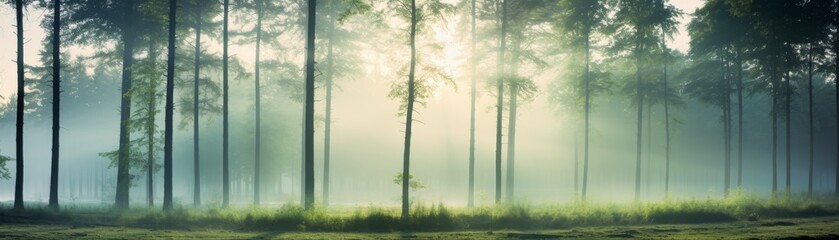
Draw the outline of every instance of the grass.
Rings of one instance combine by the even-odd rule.
[[[398,209],[369,206],[346,211],[318,208],[307,211],[296,205],[284,205],[279,208],[227,208],[209,207],[200,209],[178,208],[168,213],[155,209],[137,209],[125,211],[117,211],[93,207],[66,207],[59,211],[53,211],[40,206],[21,212],[5,209],[0,211],[0,223],[35,224],[59,224],[75,226],[103,226],[182,230],[205,229],[247,231],[336,232],[436,232],[565,229],[577,227],[654,225],[659,224],[682,224],[719,223],[784,218],[800,218],[830,216],[839,216],[839,200],[831,197],[808,198],[796,197],[761,198],[755,195],[737,192],[722,200],[707,199],[671,200],[656,202],[621,204],[611,203],[575,203],[551,205],[532,205],[521,203],[465,209],[452,209],[440,204],[423,205],[419,204],[412,206],[410,218],[401,219]]]

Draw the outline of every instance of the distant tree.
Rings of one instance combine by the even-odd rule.
[[[222,188],[223,192],[222,207],[226,208],[229,204],[229,151],[228,138],[229,134],[228,123],[228,118],[229,107],[228,103],[229,99],[228,89],[229,91],[228,80],[228,64],[228,44],[229,40],[228,35],[228,30],[229,0],[223,0],[223,39],[222,43],[223,47],[223,58],[222,62],[223,68],[223,106],[222,113],[223,117],[222,156]]]
[[[10,157],[4,155],[0,155],[0,179],[9,179],[11,178],[9,170],[7,167],[7,163],[14,160]]]
[[[496,195],[495,204],[500,203],[502,194],[502,178],[501,171],[502,149],[502,135],[503,113],[503,98],[504,88],[503,79],[500,77],[505,75],[505,60],[507,25],[507,0],[501,0],[500,15],[499,47],[497,61],[497,76],[499,76],[496,86],[497,99],[496,100],[496,140],[495,145]]]
[[[672,30],[676,28],[661,28],[661,26],[674,26],[676,23],[675,19],[680,13],[675,7],[661,3],[662,0],[625,0],[618,3],[618,10],[610,30],[613,36],[611,52],[615,55],[625,54],[634,59],[635,71],[634,95],[638,99],[636,104],[638,120],[637,124],[636,155],[635,200],[640,199],[640,193],[642,129],[643,108],[647,85],[641,76],[646,69],[652,53],[660,46],[662,31]]]
[[[477,34],[476,25],[477,19],[476,0],[471,0],[470,9],[471,42],[470,47],[470,58],[469,56],[470,66],[471,87],[470,96],[470,133],[469,152],[468,187],[468,192],[467,207],[472,208],[474,205],[474,178],[475,156],[475,114],[477,89],[476,85],[477,65],[478,60],[476,56]]]
[[[599,72],[592,74],[591,69],[591,39],[593,35],[601,31],[606,27],[606,23],[608,10],[605,5],[605,2],[600,0],[561,0],[558,6],[558,18],[555,24],[556,27],[563,36],[563,40],[562,44],[576,50],[582,49],[582,55],[585,57],[582,78],[582,90],[583,94],[579,94],[584,100],[583,106],[584,114],[584,135],[583,168],[582,187],[581,198],[585,201],[587,193],[589,152],[589,137],[590,125],[589,121],[591,106],[591,97],[597,86],[592,87],[592,75],[599,75]],[[575,166],[575,182],[578,170]],[[580,86],[573,83],[572,86]]]

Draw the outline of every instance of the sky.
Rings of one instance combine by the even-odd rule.
[[[0,46],[9,46],[0,48],[0,93],[1,101],[8,101],[8,99],[14,92],[16,88],[16,66],[15,59],[16,48],[12,47],[16,45],[15,12],[11,6],[4,5],[0,7]],[[44,38],[46,33],[39,25],[42,19],[46,15],[46,11],[42,9],[31,8],[24,13],[24,39],[25,43],[24,54],[25,52],[24,61],[28,63],[37,59],[37,54],[41,49],[42,45],[41,42]],[[670,3],[685,13],[680,19],[679,32],[674,35],[674,39],[669,43],[670,47],[683,52],[689,50],[689,37],[686,31],[686,27],[691,18],[690,14],[696,9],[702,5],[703,0],[675,0]],[[72,55],[81,54],[86,54],[87,51],[75,46],[68,48],[63,48],[63,52],[69,50]],[[230,50],[235,53],[235,48]],[[448,31],[454,31],[453,28]]]

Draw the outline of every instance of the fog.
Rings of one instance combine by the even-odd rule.
[[[334,46],[343,65],[352,69],[335,76],[331,112],[331,182],[323,183],[325,95],[321,79],[315,91],[315,200],[321,201],[323,184],[330,184],[330,206],[399,205],[402,187],[392,180],[402,169],[405,117],[398,115],[400,100],[388,97],[395,82],[406,81],[402,71],[410,53],[398,17],[385,14],[380,21],[387,27],[372,29],[374,17],[352,16],[340,28],[348,32],[347,43]],[[415,108],[411,153],[411,174],[426,187],[410,193],[415,202],[463,206],[467,204],[469,162],[470,88],[468,14],[458,13],[418,34],[420,59],[451,76],[453,85],[435,81],[430,96]],[[583,153],[581,113],[560,106],[552,100],[552,85],[562,81],[569,69],[569,56],[540,54],[547,66],[523,63],[519,71],[533,81],[538,90],[531,101],[520,101],[517,110],[515,199],[536,204],[567,203],[579,198],[580,173],[575,182],[575,167],[581,172]],[[76,43],[62,48],[72,60],[86,55],[85,72],[102,83],[98,89],[81,91],[98,93],[95,97],[76,97],[67,89],[62,103],[59,199],[65,205],[93,203],[113,204],[117,171],[101,153],[119,148],[120,106],[120,61],[103,61],[91,57],[99,50]],[[263,45],[262,60],[294,65],[287,69],[271,69],[267,62],[262,69],[261,204],[275,205],[300,202],[303,108],[301,97],[304,63],[303,29],[285,31],[278,37],[281,47]],[[685,79],[673,79],[684,104],[670,108],[670,196],[679,199],[723,198],[724,194],[724,134],[721,108],[692,99],[680,87]],[[634,196],[637,112],[632,98],[615,91],[611,94],[600,94],[592,97],[588,191],[587,199],[599,202],[631,202]],[[232,205],[244,206],[253,203],[255,125],[253,44],[235,44],[230,47],[231,59],[243,68],[230,68],[230,196]],[[764,92],[745,95],[743,116],[735,113],[731,149],[732,188],[736,188],[736,178],[742,177],[742,191],[768,196],[772,189],[772,144],[771,97]],[[481,23],[488,37],[477,46],[483,53],[478,59],[475,134],[475,204],[493,205],[495,192],[495,156],[496,98],[494,86],[495,62],[493,22],[486,20]],[[193,144],[192,115],[179,111],[192,101],[192,65],[193,31],[184,27],[176,61],[183,61],[184,67],[176,73],[173,149],[173,196],[175,205],[191,205],[193,200]],[[26,113],[24,129],[25,176],[24,200],[38,202],[48,201],[50,171],[51,103],[48,99]],[[815,93],[814,192],[833,192],[835,182],[836,140],[834,76],[818,75]],[[664,107],[658,103],[644,109],[641,170],[641,199],[647,202],[664,200],[665,158]],[[0,42],[4,47],[0,63],[0,154],[13,157],[15,147],[14,94],[16,88],[13,55],[13,7],[0,6]],[[201,196],[204,205],[220,205],[222,200],[222,115],[202,112],[200,123]],[[808,157],[807,94],[794,94],[791,125],[792,193],[807,191]],[[46,16],[43,9],[31,7],[26,11],[26,60],[28,65],[39,65],[37,52],[44,49],[45,30],[35,27]],[[689,38],[685,29],[700,1],[675,1],[686,13],[679,24],[680,33],[668,43],[683,55],[687,54]],[[146,168],[132,168],[131,205],[146,203]],[[784,121],[778,120],[778,163],[779,185],[783,185],[785,168]],[[7,163],[12,178],[0,180],[0,202],[14,199],[14,161]],[[206,53],[220,58],[221,46],[218,36],[208,36]],[[743,118],[742,169],[738,169],[737,119]],[[163,200],[163,170],[154,174],[155,203]],[[506,165],[509,112],[504,111],[502,167]],[[221,68],[208,67],[200,74],[221,85]],[[231,21],[231,31],[242,31],[253,26],[245,21]],[[164,123],[161,96],[156,121],[161,136]],[[613,71],[613,82],[629,81],[621,76],[634,68]],[[325,63],[324,56],[318,39],[317,64]],[[162,140],[158,142],[162,149],[155,152],[158,164],[163,162]],[[231,9],[233,18],[245,14],[235,7]],[[115,51],[116,40],[102,47]],[[375,10],[385,11],[384,4],[373,4]],[[532,41],[536,52],[544,41]],[[143,137],[141,132],[132,132],[131,139]],[[145,50],[138,50],[137,61],[145,56]],[[27,80],[40,81],[30,71]],[[604,63],[603,69],[621,65]],[[209,100],[220,105],[220,97]]]

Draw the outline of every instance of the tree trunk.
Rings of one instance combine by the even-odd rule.
[[[812,198],[813,190],[813,183],[814,161],[814,137],[813,114],[813,83],[812,85],[813,77],[813,65],[812,44],[809,44],[808,56],[808,60],[807,64],[808,68],[808,115],[809,139],[809,148],[808,171],[808,189],[807,196]]]
[[[647,157],[645,174],[645,191],[646,195],[645,197],[649,199],[651,192],[651,187],[650,189],[651,181],[651,164],[652,158],[651,149],[651,145],[652,137],[651,139],[652,131],[651,125],[652,121],[652,107],[653,105],[651,101],[647,106],[647,137],[646,135],[647,141],[647,154],[646,152]]]
[[[728,196],[730,187],[731,164],[730,159],[731,126],[730,95],[730,87],[731,85],[728,70],[728,64],[725,58],[725,49],[720,49],[721,57],[720,55],[721,67],[723,73],[722,78],[724,86],[723,93],[723,100],[724,142],[725,146],[724,147],[724,196]]]
[[[255,142],[254,157],[255,155],[254,164],[254,205],[260,205],[260,171],[260,167],[261,127],[260,88],[260,50],[262,27],[262,17],[263,13],[262,6],[262,0],[257,0],[257,14],[256,33],[255,56]]]
[[[52,68],[53,86],[53,94],[52,142],[52,150],[49,199],[49,207],[53,209],[58,209],[58,186],[59,162],[60,108],[60,48],[61,44],[60,39],[60,30],[61,26],[60,19],[61,17],[60,12],[61,0],[53,0],[53,21],[52,44],[52,50],[53,64]]]
[[[470,104],[470,138],[469,147],[468,194],[467,207],[472,208],[474,205],[474,181],[475,151],[475,121],[476,91],[476,64],[477,60],[476,53],[476,43],[477,39],[476,24],[476,0],[471,0],[471,55],[470,59],[471,81]]]
[[[586,25],[584,49],[585,51],[585,62],[584,91],[585,91],[584,136],[583,171],[582,190],[582,200],[586,201],[587,191],[588,170],[590,131],[590,108],[591,102],[590,97],[591,93],[590,86],[590,32],[588,20],[583,21]],[[578,170],[575,165],[575,175]],[[586,14],[588,18],[588,11]]]
[[[24,167],[23,140],[23,134],[25,94],[24,58],[23,37],[23,0],[15,0],[16,7],[17,43],[17,72],[18,76],[17,87],[16,131],[16,172],[14,209],[20,210],[24,210],[23,195]]]
[[[738,173],[737,186],[738,188],[742,187],[743,163],[743,97],[743,89],[742,62],[741,55],[742,53],[738,47],[737,50],[736,56],[737,66],[737,87],[738,109]]]
[[[636,60],[636,81],[637,87],[636,91],[637,97],[637,128],[636,151],[636,160],[635,183],[635,202],[640,200],[641,183],[640,179],[641,173],[641,158],[643,117],[643,110],[644,102],[642,81],[641,74],[641,58],[640,54],[641,50],[640,44],[640,40],[636,39],[635,54]],[[636,38],[638,38],[637,35],[640,34],[636,32]]]
[[[514,83],[510,85],[510,105],[509,114],[508,137],[507,165],[506,194],[507,201],[511,203],[515,201],[515,162],[515,135],[517,103],[518,86]]]
[[[416,4],[416,0],[411,0],[411,23],[409,41],[411,52],[408,80],[408,93],[406,115],[406,122],[404,146],[403,161],[402,190],[402,207],[401,216],[404,221],[409,217],[409,211],[410,203],[409,199],[410,171],[410,156],[412,121],[415,93],[415,79],[416,57],[416,47],[415,43],[417,22]]]
[[[155,126],[156,126],[155,116],[156,112],[156,96],[157,84],[156,79],[149,79],[147,108],[148,110],[148,119],[146,133],[146,137],[148,142],[147,147],[147,202],[150,207],[154,205],[154,201],[153,193],[154,187],[153,174],[155,162],[154,159],[154,136],[156,132]],[[152,63],[154,68],[157,68],[156,63],[158,56],[157,50],[155,48],[154,41],[149,41],[149,50],[148,60]]]
[[[835,93],[835,100],[836,114],[837,116],[836,121],[837,131],[836,135],[837,139],[836,144],[837,142],[836,148],[838,152],[839,150],[839,81],[834,81]],[[836,153],[836,161],[835,182],[834,186],[835,190],[834,194],[839,197],[839,153]],[[834,27],[839,28],[839,4],[836,4],[836,8],[834,11]],[[833,49],[835,53],[839,52],[839,34],[834,37]],[[835,68],[835,76],[839,76],[839,56],[834,56]]]
[[[305,196],[304,209],[312,209],[314,202],[314,112],[314,105],[315,59],[315,42],[316,12],[316,4],[317,0],[308,0],[308,7],[307,36],[306,47],[307,52],[306,57],[306,102],[305,115],[306,119],[305,126],[305,176],[304,183],[305,187],[304,192]]]
[[[791,189],[791,124],[791,91],[792,93],[791,84],[791,77],[788,70],[785,73],[786,77],[785,90],[785,132],[786,130],[785,139],[786,139],[785,144],[786,152],[785,150],[786,160],[786,188],[785,188],[787,196],[789,196]]]
[[[201,201],[200,194],[201,190],[200,179],[200,132],[199,120],[200,114],[199,114],[200,74],[201,35],[202,24],[203,22],[201,8],[200,6],[196,6],[197,10],[197,18],[195,28],[195,42],[194,71],[193,94],[193,159],[194,165],[193,169],[194,175],[194,184],[193,188],[194,192],[194,206],[201,206]]]
[[[129,173],[130,139],[130,133],[131,97],[129,93],[132,87],[132,76],[131,69],[133,65],[134,44],[135,38],[131,22],[134,14],[134,2],[131,0],[125,2],[125,18],[130,22],[122,28],[123,47],[122,86],[120,120],[120,127],[117,174],[117,182],[115,198],[115,207],[119,209],[128,209],[129,205],[129,199],[130,177]]]
[[[496,164],[496,203],[500,203],[502,194],[502,177],[501,172],[502,150],[502,135],[503,113],[503,94],[504,72],[505,63],[504,61],[504,57],[506,45],[506,28],[507,23],[506,18],[507,4],[507,0],[501,0],[502,9],[501,20],[501,30],[499,42],[499,46],[497,69],[498,73],[497,92],[496,141],[495,166]]]
[[[167,211],[171,210],[173,206],[172,197],[173,186],[172,185],[173,177],[172,164],[173,158],[172,154],[173,142],[173,109],[175,64],[176,19],[177,0],[169,0],[169,26],[167,66],[166,98],[165,115],[164,163],[164,189],[163,210]]]
[[[664,110],[665,138],[665,198],[669,198],[670,174],[670,136],[669,113],[669,94],[667,68],[667,63],[669,52],[665,44],[665,57],[663,67],[663,80],[664,94],[663,98]]]
[[[324,133],[324,153],[323,186],[323,202],[324,206],[328,206],[331,181],[330,180],[330,158],[331,144],[330,140],[331,132],[331,116],[333,79],[334,71],[334,57],[333,52],[334,30],[336,20],[334,16],[335,12],[335,5],[337,4],[334,0],[330,5],[328,29],[327,62],[327,69],[325,82],[326,86],[325,126]]]
[[[229,39],[228,35],[229,7],[229,0],[224,0],[223,3],[223,80],[223,139],[222,174],[223,196],[222,207],[225,208],[229,206],[229,192],[230,188],[229,177],[229,147],[228,143],[229,132],[228,125],[229,121],[228,117],[229,113],[229,96],[228,92],[229,88],[228,79],[228,45]]]
[[[777,74],[778,67],[776,51],[777,40],[775,38],[775,26],[774,22],[771,22],[771,34],[769,46],[771,46],[773,51],[770,55],[772,64],[771,69],[771,84],[770,93],[772,100],[771,112],[772,122],[772,191],[773,195],[777,194],[778,184],[777,157],[777,106],[778,85],[779,83]]]

